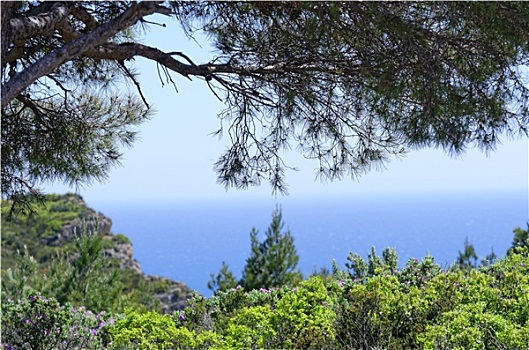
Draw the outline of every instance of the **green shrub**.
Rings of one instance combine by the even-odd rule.
[[[424,334],[420,334],[418,338],[425,349],[489,349],[491,345],[499,349],[526,349],[529,342],[529,260],[524,248],[516,252],[512,252],[508,256],[481,270],[472,270],[466,275],[459,274],[460,278],[457,283],[456,293],[451,296],[454,304],[452,308],[444,312],[437,318],[435,323],[428,326]]]
[[[197,349],[202,348],[207,349],[219,343],[217,335],[209,331],[204,331],[199,333],[177,325],[181,322],[175,320],[171,315],[163,315],[153,311],[140,313],[132,309],[127,309],[124,314],[117,318],[113,326],[107,329],[112,344],[111,349]]]
[[[126,236],[122,234],[115,234],[111,236],[112,238],[112,242],[116,244],[131,244],[131,243],[130,239]]]
[[[364,284],[354,284],[349,287],[343,286],[344,290],[343,293],[338,300],[335,308],[336,316],[334,327],[336,338],[336,347],[339,349],[368,349],[381,344],[380,339],[385,337],[379,323],[375,322],[373,315],[379,314],[380,306],[380,297],[378,291],[368,291]]]
[[[335,314],[333,310],[333,300],[329,294],[321,277],[312,277],[300,283],[298,287],[284,294],[280,300],[276,303],[274,311],[272,315],[272,322],[277,333],[278,348],[321,348],[327,346],[333,342],[335,337],[333,326],[335,319]]]
[[[381,256],[377,255],[375,247],[371,247],[371,251],[368,255],[368,260],[366,261],[357,253],[350,252],[347,258],[348,262],[344,263],[347,269],[347,274],[344,271],[338,272],[338,267],[334,263],[334,276],[338,273],[340,274],[339,279],[346,278],[354,280],[356,282],[365,282],[368,277],[380,275],[391,275],[396,272],[398,260],[397,254],[395,250],[388,247],[384,249]]]
[[[1,313],[2,325],[2,349],[103,349],[107,341],[106,329],[112,324],[113,320],[105,318],[105,312],[95,314],[83,307],[77,308],[73,307],[68,304],[60,305],[55,299],[43,297],[40,293],[27,292],[24,298],[17,301],[2,299],[2,309]]]
[[[121,317],[117,318],[113,327],[108,330],[114,349],[167,349],[172,347],[177,336],[177,330],[176,325],[170,315],[162,315],[156,312],[150,312],[140,313],[131,309],[127,309]]]
[[[427,327],[426,332],[418,337],[421,341],[424,349],[458,349],[479,350],[490,349],[491,344],[498,349],[526,349],[529,343],[529,327],[516,324],[502,315],[492,312],[487,311],[487,302],[480,302],[478,303],[460,305],[455,310],[447,312],[441,317],[438,324]]]
[[[226,348],[240,349],[261,348],[271,348],[276,333],[271,322],[272,320],[272,312],[269,306],[257,306],[249,308],[244,308],[234,317],[229,321],[224,334],[224,340],[222,345]]]
[[[399,271],[397,273],[399,280],[403,285],[404,289],[410,286],[420,286],[424,285],[434,277],[441,273],[442,271],[441,267],[434,262],[434,258],[428,254],[420,261],[413,258],[408,260],[405,267]]]

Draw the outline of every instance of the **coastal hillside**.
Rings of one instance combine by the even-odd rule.
[[[305,279],[290,279],[274,284],[267,280],[255,285],[256,277],[268,277],[283,271],[276,255],[266,253],[286,250],[254,240],[244,280],[236,282],[225,264],[214,280],[215,295],[207,298],[191,292],[184,284],[143,274],[139,263],[132,258],[132,247],[126,236],[111,233],[112,220],[87,207],[79,196],[68,194],[64,196],[47,196],[43,205],[36,206],[36,215],[8,217],[9,203],[3,203],[2,250],[3,261],[1,298],[2,348],[25,349],[250,349],[464,349],[475,350],[498,349],[529,349],[529,242],[528,229],[515,228],[512,245],[503,258],[492,257],[478,266],[475,252],[469,243],[455,265],[444,269],[429,255],[421,259],[409,259],[404,267],[397,267],[397,251],[387,248],[380,257],[373,248],[367,260],[354,253],[349,254],[344,270],[334,263],[332,271],[318,273]],[[273,215],[271,228],[281,228],[281,216]],[[282,230],[269,229],[267,237],[278,238]]]
[[[2,261],[2,280],[18,269],[25,259],[34,263],[37,275],[45,276],[52,273],[53,266],[62,258],[70,262],[78,257],[79,243],[82,237],[95,236],[100,240],[101,253],[106,272],[116,276],[120,283],[121,295],[134,296],[134,300],[146,308],[166,313],[183,309],[186,305],[186,301],[193,296],[193,291],[183,283],[156,276],[150,276],[143,273],[140,262],[133,258],[133,245],[125,235],[112,233],[112,220],[101,213],[89,208],[80,195],[69,193],[65,195],[54,194],[45,196],[43,202],[33,204],[35,212],[31,214],[10,214],[10,201],[2,201],[1,255]]]

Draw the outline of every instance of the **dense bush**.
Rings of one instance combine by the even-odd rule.
[[[101,349],[106,346],[108,338],[105,331],[113,322],[112,318],[107,318],[104,312],[95,314],[83,307],[77,308],[67,304],[61,305],[54,299],[43,297],[40,293],[28,292],[21,300],[2,300],[2,309],[1,313],[2,325],[2,349]]]
[[[421,260],[410,260],[405,267],[390,274],[379,271],[361,280],[342,271],[341,279],[327,279],[312,277],[304,281],[296,288],[287,287],[246,291],[239,287],[218,294],[210,298],[195,296],[184,311],[167,318],[166,334],[171,334],[172,346],[182,348],[285,348],[354,349],[528,349],[529,339],[529,256],[526,249],[519,249],[513,253],[491,265],[480,269],[442,271],[429,255]]]
[[[171,315],[128,309],[123,313],[115,314],[113,324],[103,317],[68,305],[61,306],[55,301],[33,293],[18,302],[2,300],[2,315],[4,348],[64,348],[68,343],[70,347],[121,349],[193,349],[260,348],[379,349],[527,349],[529,342],[529,253],[527,248],[517,248],[505,257],[488,266],[478,269],[441,271],[429,256],[421,260],[410,260],[404,268],[387,273],[376,272],[362,281],[341,270],[340,279],[315,276],[300,283],[296,288],[288,287],[247,291],[240,287],[221,292],[209,299],[196,295],[185,310]]]

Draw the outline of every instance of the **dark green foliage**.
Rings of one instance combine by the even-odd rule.
[[[529,27],[529,7],[521,2],[505,4],[491,3],[431,2],[284,2],[279,4],[238,2],[221,3],[203,2],[198,6],[185,4],[180,14],[192,26],[203,28],[210,34],[222,57],[237,66],[264,67],[257,74],[224,78],[223,85],[233,87],[225,102],[231,107],[222,116],[234,143],[215,165],[223,184],[243,187],[260,183],[261,178],[271,171],[270,182],[280,190],[286,190],[281,176],[288,167],[278,157],[278,152],[296,142],[305,157],[316,160],[319,177],[337,180],[348,175],[354,177],[378,167],[394,155],[401,155],[407,148],[440,147],[451,153],[460,153],[468,147],[493,148],[502,134],[527,134],[529,90],[524,82],[527,71],[516,67],[528,63],[527,34]],[[261,121],[266,127],[259,138],[249,136],[248,119]]]
[[[2,1],[2,108],[1,155],[2,194],[28,210],[26,195],[37,196],[36,185],[41,181],[57,180],[69,183],[85,183],[104,179],[121,158],[120,146],[132,144],[137,126],[146,119],[149,106],[132,69],[135,56],[146,58],[161,66],[162,79],[173,82],[170,71],[206,84],[227,106],[220,116],[222,129],[226,128],[231,145],[215,164],[219,182],[225,185],[244,188],[267,180],[275,191],[286,192],[285,171],[293,167],[282,160],[282,151],[295,144],[304,157],[316,161],[318,176],[330,180],[360,176],[413,148],[440,147],[452,154],[460,154],[470,146],[492,151],[502,137],[527,136],[529,116],[529,89],[527,85],[529,8],[525,2],[290,2],[164,2],[160,3],[112,1],[88,2],[18,2]],[[165,52],[144,42],[140,28],[153,23],[143,18],[155,12],[176,18],[180,32],[166,34],[194,37],[202,31],[216,50],[203,64],[173,48]],[[137,89],[137,94],[123,95],[120,80],[131,82]],[[67,49],[80,43],[87,44],[71,52]]]
[[[457,266],[462,269],[471,269],[477,266],[478,257],[472,244],[468,240],[466,237],[464,244],[464,252],[459,251],[459,255],[456,262]]]
[[[120,280],[118,269],[113,268],[111,261],[103,256],[102,245],[103,238],[99,235],[84,236],[76,240],[76,255],[72,261],[66,258],[62,258],[58,264],[53,263],[50,267],[48,274],[58,279],[62,278],[63,280],[56,295],[59,302],[64,303],[68,301],[76,305],[83,305],[88,308],[96,311],[107,310],[114,310],[118,309],[124,287]],[[55,295],[52,291],[49,295]]]
[[[224,261],[219,272],[217,275],[211,274],[210,277],[211,278],[207,285],[209,290],[216,291],[224,291],[229,289],[234,288],[238,285],[238,281],[233,274],[229,269],[228,265]]]
[[[62,98],[51,98],[46,101],[38,100],[30,100],[24,104],[19,101],[11,104],[10,108],[2,111],[2,194],[12,199],[15,210],[33,210],[28,206],[21,206],[16,204],[27,204],[22,197],[27,194],[38,195],[33,179],[44,181],[58,181],[76,185],[105,179],[110,169],[118,164],[121,157],[120,147],[131,145],[135,137],[135,127],[147,118],[147,113],[136,99],[117,95],[107,98],[89,90],[71,96],[66,103]],[[35,108],[27,108],[29,103]]]
[[[41,196],[36,184],[45,181],[58,181],[74,185],[85,184],[105,179],[110,169],[120,163],[122,153],[120,148],[131,145],[135,139],[136,127],[148,118],[148,109],[139,98],[119,87],[119,80],[128,79],[133,76],[123,64],[114,60],[103,60],[84,56],[67,61],[45,77],[41,77],[2,109],[1,152],[2,195],[10,198],[13,210],[28,211],[34,210],[24,196]],[[14,73],[34,64],[45,55],[64,46],[66,40],[52,27],[53,35],[45,29],[10,45],[11,53],[7,59],[2,59],[2,87],[13,77]],[[109,2],[105,4],[89,5],[84,11],[95,15],[94,21],[107,21],[115,17],[127,7],[121,2]],[[56,3],[50,2],[42,4],[24,1],[17,7],[12,15],[8,10],[4,15],[8,18],[40,14],[46,16]],[[123,31],[114,36],[113,40],[134,40],[137,29]],[[70,14],[66,25],[80,31],[80,24]],[[23,45],[23,57],[14,58],[13,53],[20,49]],[[2,58],[8,50],[7,45],[2,50]],[[7,35],[11,34],[6,27]]]
[[[250,233],[251,243],[251,252],[243,271],[242,279],[237,283],[233,274],[224,262],[219,273],[215,275],[211,274],[211,279],[208,284],[208,288],[213,291],[222,291],[233,288],[239,284],[247,291],[254,289],[267,288],[273,288],[285,286],[294,285],[302,279],[301,272],[296,269],[299,258],[296,252],[293,235],[291,235],[290,231],[282,232],[284,224],[282,218],[282,211],[279,209],[272,213],[272,221],[266,232],[265,238],[261,243],[258,238],[258,232],[254,227]]]
[[[519,247],[529,247],[529,222],[527,225],[527,229],[523,230],[524,229],[518,228],[514,229],[514,236],[513,240],[512,245],[509,251],[510,252],[514,250]]]
[[[267,230],[264,241],[260,242],[257,237],[259,232],[253,228],[250,234],[251,242],[251,253],[246,262],[246,266],[243,272],[242,281],[241,285],[247,290],[263,288],[271,288],[292,285],[301,280],[301,273],[296,269],[299,259],[295,248],[294,239],[290,231],[282,232],[284,226],[281,210],[276,210],[272,215],[272,222]]]
[[[481,261],[481,266],[483,266],[485,267],[495,262],[498,257],[495,253],[493,248],[492,248],[490,253],[483,259]]]

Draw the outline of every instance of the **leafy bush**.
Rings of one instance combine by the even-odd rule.
[[[420,262],[418,259],[413,258],[409,259],[404,268],[397,272],[398,279],[403,285],[406,289],[409,286],[420,286],[424,285],[434,277],[441,273],[442,269],[439,265],[435,264],[434,259],[431,255],[427,254]]]
[[[166,349],[172,347],[175,338],[177,334],[176,326],[172,318],[168,315],[162,315],[156,312],[150,312],[140,313],[131,309],[127,309],[124,315],[116,319],[114,326],[108,330],[113,344],[113,348],[118,349]]]
[[[198,295],[191,299],[188,306],[179,316],[182,320],[182,325],[199,336],[203,331],[216,333],[217,345],[221,348],[294,348],[304,347],[315,348],[331,344],[334,338],[333,327],[334,320],[333,299],[321,277],[313,277],[303,282],[296,288],[285,287],[276,289],[262,289],[245,292],[243,288],[233,288],[225,292],[220,292],[210,298],[205,298]]]
[[[333,310],[333,299],[327,290],[322,279],[318,277],[312,277],[307,280],[302,282],[299,286],[284,294],[281,299],[277,302],[276,307],[272,315],[272,322],[277,332],[280,348],[321,348],[333,342],[335,336],[333,326],[335,318],[335,314]]]
[[[442,271],[429,255],[422,260],[410,259],[405,267],[392,275],[379,275],[369,276],[363,281],[354,274],[334,271],[340,279],[336,284],[342,292],[337,294],[335,327],[337,348],[359,348],[366,349],[374,347],[397,349],[422,348],[437,349],[485,349],[481,344],[498,344],[499,348],[524,349],[529,343],[529,272],[525,266],[529,265],[526,250],[520,249],[507,257],[480,269]]]
[[[272,324],[272,309],[268,306],[256,306],[251,308],[246,307],[242,309],[232,318],[228,322],[224,335],[223,347],[231,348],[271,348],[277,333]]]
[[[180,326],[180,321],[176,321],[171,315],[163,315],[153,311],[140,313],[132,309],[127,309],[124,314],[117,318],[114,325],[108,328],[108,332],[111,342],[110,349],[194,349],[201,348],[208,349],[218,343],[217,336],[212,332],[208,331],[204,331],[198,334],[194,331]],[[181,315],[178,319],[182,320]]]
[[[526,249],[520,249],[488,267],[478,270],[472,270],[466,275],[462,275],[458,281],[455,295],[451,295],[454,302],[453,308],[441,314],[434,324],[428,326],[424,334],[419,334],[418,338],[425,349],[451,349],[455,348],[474,349],[489,349],[491,345],[499,349],[526,349],[529,342],[529,261]]]
[[[40,293],[28,292],[21,300],[15,301],[2,299],[2,309],[1,313],[2,325],[2,349],[11,349],[102,349],[107,342],[106,330],[114,320],[106,318],[104,312],[95,314],[83,307],[76,308],[67,304],[61,306],[55,299],[43,297]]]

